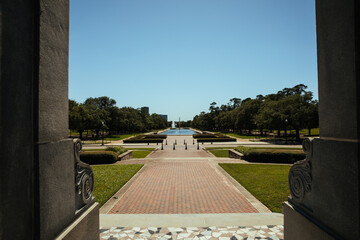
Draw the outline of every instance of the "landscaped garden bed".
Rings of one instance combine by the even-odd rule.
[[[129,139],[124,140],[123,142],[126,143],[159,143],[163,142],[163,140],[167,138],[167,135],[153,134],[149,134],[145,135],[139,135]]]
[[[81,161],[91,165],[94,164],[112,164],[118,161],[119,160],[119,156],[127,151],[128,150],[124,148],[119,146],[120,147],[107,147],[106,149],[102,150],[88,150],[81,152],[80,157]]]
[[[220,134],[211,134],[205,133],[207,134],[195,134],[194,133],[193,138],[197,139],[198,142],[236,142],[236,140],[237,139],[233,138]]]
[[[270,149],[252,148],[240,146],[236,148],[235,149],[235,150],[243,154],[242,160],[243,159],[249,162],[272,163],[283,163],[292,164],[297,161],[305,159],[306,156],[302,149]]]

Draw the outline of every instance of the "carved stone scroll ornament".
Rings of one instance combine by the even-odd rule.
[[[306,159],[294,163],[289,172],[289,184],[292,200],[298,203],[302,203],[307,194],[311,192],[311,185],[312,181],[311,170],[312,144],[313,138],[306,138],[303,142],[303,149],[306,155]]]
[[[80,152],[82,148],[82,144],[80,139],[74,139],[73,142],[74,142],[75,166],[75,176],[76,206],[77,210],[78,210],[88,203],[90,203],[93,198],[92,196],[94,188],[94,180],[92,168],[87,164],[83,162],[80,161]]]

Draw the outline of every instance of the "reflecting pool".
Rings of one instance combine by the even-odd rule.
[[[192,135],[198,133],[194,131],[189,129],[170,129],[166,131],[159,134],[168,135]]]

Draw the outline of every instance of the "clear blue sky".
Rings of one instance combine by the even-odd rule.
[[[176,120],[179,116],[184,120],[189,120],[202,111],[207,111],[211,102],[215,101],[218,105],[225,104],[234,97],[243,99],[261,94],[265,95],[301,83],[307,85],[317,99],[317,69],[315,13],[315,0],[145,0],[72,0],[70,7],[70,37],[69,98],[81,102],[90,97],[107,96],[116,100],[119,107],[126,106],[135,107],[148,106],[151,113],[167,114],[170,120]]]

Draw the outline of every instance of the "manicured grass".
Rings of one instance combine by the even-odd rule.
[[[265,138],[265,136],[255,135],[244,135],[236,133],[223,133],[221,134],[227,135],[238,138],[243,139],[250,139]]]
[[[82,143],[85,144],[102,144],[102,140],[83,140]],[[106,144],[110,143],[110,141],[104,139],[104,144]]]
[[[150,151],[142,150],[138,151],[134,150],[133,153],[133,158],[144,158],[149,154],[153,151]]]
[[[131,150],[142,150],[151,151],[155,150],[155,148],[126,148],[124,149]],[[101,151],[106,149],[82,149],[82,151]]]
[[[252,149],[263,150],[270,150],[268,149],[273,150],[302,150],[302,147],[297,148],[293,148],[279,147],[248,147]]]
[[[154,148],[125,148],[128,150],[133,150],[133,158],[144,158],[154,150],[156,149]],[[105,149],[103,149],[84,149],[81,151],[101,151]]]
[[[129,165],[122,165],[92,166],[93,171],[94,175],[94,196],[97,202],[99,202],[101,206],[119,190],[123,186],[129,181],[134,174],[140,170],[143,165],[141,164],[133,164]]]
[[[206,147],[205,149],[207,150],[218,149],[218,150],[225,149],[233,149],[236,147]]]
[[[293,150],[301,150],[302,148],[303,147],[295,148],[279,147],[249,147],[247,148],[256,149],[276,149]],[[234,149],[237,147],[208,147],[204,148],[207,150],[211,150],[215,149],[219,150],[226,149]]]
[[[132,150],[142,150],[151,151],[155,150],[155,148],[127,148],[125,149]]]
[[[253,195],[273,212],[282,212],[282,202],[286,201],[290,193],[288,185],[288,173],[291,166],[283,165],[276,165],[254,164],[243,164],[223,163],[219,165],[233,177],[237,181],[249,191]]]
[[[109,137],[103,138],[106,140],[112,141],[116,141],[124,139],[130,137],[142,134],[144,133],[132,133],[134,134],[129,134],[117,135],[113,135]]]
[[[209,151],[217,157],[228,158],[229,156],[229,151],[227,150],[211,150]]]

